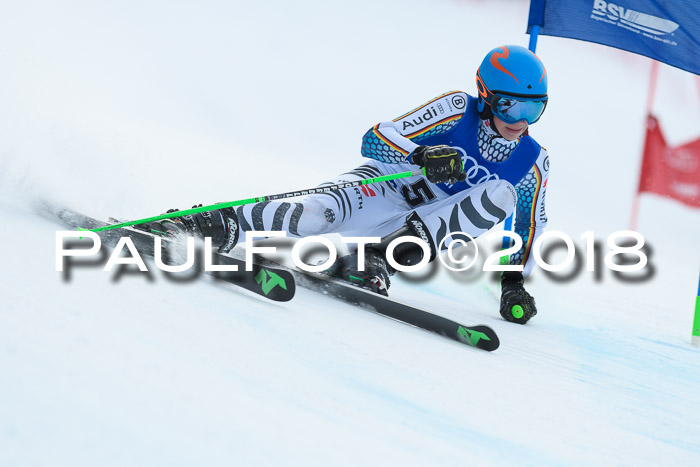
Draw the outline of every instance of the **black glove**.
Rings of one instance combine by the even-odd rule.
[[[500,314],[505,320],[519,324],[524,324],[530,319],[537,314],[534,298],[525,290],[523,284],[524,282],[522,273],[514,271],[505,271],[501,277],[502,293],[500,307]]]
[[[413,151],[411,155],[411,159],[413,163],[424,168],[424,172],[428,180],[433,183],[444,183],[453,184],[466,179],[466,175],[462,161],[459,153],[455,148],[444,145],[438,146],[420,146]]]

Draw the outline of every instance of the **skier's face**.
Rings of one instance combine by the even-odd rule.
[[[507,140],[511,141],[516,139],[520,137],[528,128],[528,123],[524,120],[511,124],[506,123],[494,115],[493,117],[494,123],[499,134]]]

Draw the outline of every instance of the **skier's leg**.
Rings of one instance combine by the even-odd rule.
[[[397,189],[387,182],[383,183],[332,190],[307,196],[299,201],[275,201],[252,204],[235,208],[241,229],[240,241],[245,241],[247,231],[286,231],[291,237],[303,237],[330,233],[365,232],[384,219],[401,215],[403,211],[399,203],[403,200]],[[321,185],[320,187],[385,175],[382,163],[370,161]]]
[[[406,236],[419,238],[430,246],[430,260],[435,259],[440,241],[452,232],[463,232],[475,238],[482,234],[504,219],[513,211],[516,200],[515,190],[509,182],[501,180],[493,180],[477,187],[417,208],[412,212],[405,212],[399,217],[395,217],[378,230],[383,233],[380,243],[369,245],[365,248],[364,271],[359,270],[357,252],[339,259],[336,267],[328,273],[345,280],[357,283],[380,294],[387,295],[387,290],[390,284],[389,278],[395,271],[387,264],[386,255],[388,245],[395,239]],[[424,258],[424,250],[418,245],[411,242],[402,242],[394,249],[393,256],[397,263],[404,266],[411,266],[419,263]],[[453,240],[459,239],[468,240],[466,236],[454,233],[443,246],[445,250]],[[371,233],[367,236],[377,236]]]
[[[431,247],[431,260],[436,257],[439,244],[445,237],[449,236],[442,246],[443,251],[447,249],[453,240],[459,239],[468,241],[468,237],[454,233],[463,232],[475,238],[489,230],[513,212],[517,198],[514,187],[507,180],[492,180],[476,187],[416,208],[414,211],[405,210],[372,229],[368,229],[364,235],[382,237],[381,244],[372,246],[383,253],[390,242],[396,238],[406,235],[420,238]],[[408,265],[417,263],[422,257],[422,251],[419,246],[409,243],[396,250],[397,261],[401,264]]]
[[[512,184],[504,180],[492,180],[469,190],[459,193],[431,205],[426,205],[416,208],[415,212],[423,220],[424,226],[435,243],[434,247],[438,246],[441,241],[452,232],[463,232],[475,238],[489,230],[502,221],[513,212],[517,201],[516,192]],[[463,236],[452,235],[450,239],[467,239]],[[446,241],[443,246],[443,250],[448,248],[450,242]]]
[[[142,224],[135,226],[144,230],[161,232],[166,235],[175,235],[180,233],[193,234],[202,237],[212,237],[214,246],[218,246],[220,252],[227,253],[238,243],[246,240],[246,231],[285,231],[292,237],[302,237],[337,232],[356,232],[349,235],[362,235],[385,219],[402,215],[402,198],[396,186],[387,182],[377,184],[339,189],[329,189],[325,192],[311,195],[296,202],[277,201],[257,203],[233,208],[228,208]],[[378,161],[370,161],[319,186],[321,187],[390,174],[396,169]]]

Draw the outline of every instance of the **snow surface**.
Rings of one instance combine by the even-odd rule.
[[[3,268],[0,326],[0,466],[60,465],[700,465],[700,351],[689,345],[700,254],[700,213],[669,200],[643,195],[638,229],[652,247],[653,278],[640,283],[624,283],[602,268],[600,278],[584,271],[568,281],[554,281],[538,270],[528,284],[541,312],[525,327],[507,323],[498,316],[494,282],[484,274],[451,274],[441,269],[424,280],[396,277],[391,294],[467,324],[485,323],[499,332],[501,348],[492,353],[478,351],[301,289],[290,303],[273,303],[211,281],[172,283],[159,274],[109,274],[94,268],[74,268],[68,281],[54,267],[56,225],[35,214],[33,201],[46,198],[98,217],[140,218],[174,207],[251,197],[312,186],[359,164],[360,137],[375,122],[393,118],[444,92],[456,89],[474,93],[474,70],[487,50],[502,43],[526,44],[527,1],[357,1],[353,2],[127,1],[5,2],[0,8],[0,209]],[[547,197],[550,228],[567,232],[582,248],[581,233],[593,229],[601,242],[612,232],[628,228],[643,143],[649,59],[573,40],[541,37],[537,49],[549,72],[551,103],[532,133],[551,152],[552,168]],[[655,107],[669,141],[674,145],[700,136],[700,109],[696,84],[690,75],[662,65]]]

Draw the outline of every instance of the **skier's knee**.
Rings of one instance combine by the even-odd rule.
[[[494,180],[487,183],[484,190],[479,199],[481,205],[486,213],[498,219],[497,223],[502,221],[507,217],[513,213],[517,202],[517,194],[513,185],[506,180]]]
[[[336,232],[341,220],[337,218],[336,211],[332,208],[318,200],[310,197],[303,202],[304,208],[298,223],[298,231],[301,236],[318,235]]]

